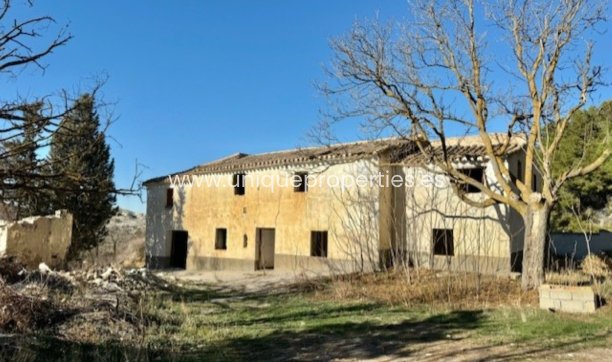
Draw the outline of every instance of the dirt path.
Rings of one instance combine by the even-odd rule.
[[[182,282],[211,286],[214,290],[232,292],[239,296],[243,294],[268,293],[272,294],[286,291],[299,284],[330,276],[330,273],[316,272],[309,272],[305,271],[297,272],[270,270],[246,272],[236,271],[191,271],[180,270],[176,271],[163,271],[155,273],[160,277],[181,283]]]

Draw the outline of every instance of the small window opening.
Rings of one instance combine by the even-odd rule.
[[[174,204],[173,198],[174,192],[173,193],[174,189],[172,188],[168,188],[166,191],[166,208],[172,208]]]
[[[306,192],[308,188],[308,174],[304,172],[299,172],[301,173],[296,173],[293,178],[294,192]]]
[[[484,184],[484,168],[479,167],[477,168],[463,169],[459,169],[458,171],[476,181]],[[466,193],[477,193],[482,191],[477,187],[457,179],[455,181],[460,190]]]
[[[523,176],[523,168],[522,161],[518,160],[520,161],[517,161],[517,170],[516,177],[519,181],[523,182],[524,181]]]
[[[311,256],[316,257],[327,257],[328,251],[328,231],[311,231]]]
[[[217,228],[216,230],[215,245],[215,249],[220,250],[227,250],[227,229],[223,228]]]
[[[454,256],[454,246],[453,229],[433,229],[433,251],[435,255]]]
[[[245,195],[245,176],[247,176],[243,173],[238,173],[240,174],[234,174],[233,176],[233,180],[234,194],[237,195]]]

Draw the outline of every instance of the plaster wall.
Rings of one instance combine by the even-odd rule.
[[[369,183],[366,187],[351,185],[349,179],[360,174],[362,178],[379,172],[375,161],[357,161],[351,163],[256,170],[247,172],[245,195],[234,195],[233,173],[203,175],[198,180],[200,185],[174,186],[174,204],[172,208],[165,208],[167,184],[157,184],[148,186],[147,227],[147,252],[151,260],[164,260],[170,257],[171,247],[170,230],[185,230],[189,233],[187,269],[212,268],[234,268],[252,270],[255,264],[257,228],[275,229],[275,268],[308,268],[339,267],[353,269],[373,269],[378,262],[378,228],[379,214],[378,187]],[[328,231],[328,245],[327,258],[311,257],[311,231]],[[295,192],[292,183],[281,181],[290,178],[297,172],[309,172],[308,192]],[[215,250],[216,228],[227,228],[227,250]],[[265,183],[266,179],[280,180],[272,187]],[[344,177],[344,181],[336,186],[333,180],[340,180]]]
[[[43,262],[53,268],[61,266],[64,261],[71,242],[73,217],[70,213],[60,210],[53,215],[47,216],[36,216],[23,219],[19,221],[5,224],[0,227],[0,254],[9,255],[18,257],[21,262],[32,268],[37,267],[39,263]]]

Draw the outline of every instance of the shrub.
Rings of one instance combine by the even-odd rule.
[[[608,258],[604,256],[594,255],[588,255],[582,262],[581,266],[583,273],[599,278],[603,278],[611,274],[612,270],[612,261]]]

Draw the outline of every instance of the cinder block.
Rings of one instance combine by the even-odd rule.
[[[585,305],[589,303],[587,303],[580,301],[569,300],[569,301],[565,300],[561,301],[561,311],[573,313],[586,313],[594,311],[594,307],[591,311],[588,306]]]
[[[596,303],[595,301],[592,301],[588,302],[583,302],[583,309],[585,313],[594,313],[596,309]]]
[[[591,302],[595,300],[595,295],[593,291],[589,288],[590,289],[577,290],[572,293],[572,300]]]
[[[554,299],[566,300],[571,301],[572,299],[572,292],[570,291],[559,289],[551,289],[550,292],[550,297]]]
[[[540,301],[540,307],[541,309],[545,309],[560,310],[561,306],[561,301],[548,298],[541,298]]]
[[[571,313],[591,313],[597,308],[595,295],[591,287],[586,286],[582,287],[558,286],[544,285],[539,288],[540,296],[540,308],[556,310]]]

